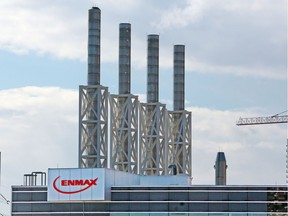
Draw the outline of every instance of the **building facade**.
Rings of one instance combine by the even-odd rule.
[[[70,173],[82,172],[88,169],[53,169],[52,175],[49,169],[48,176],[48,186],[30,185],[12,187],[12,215],[60,215],[65,216],[72,215],[77,216],[90,215],[151,216],[166,216],[170,215],[201,216],[266,216],[274,215],[281,216],[287,215],[287,186],[209,186],[191,185],[189,181],[189,177],[183,175],[157,176],[143,176],[130,174],[123,172],[118,172],[107,169],[91,169],[91,172],[96,172],[97,177],[74,177]],[[85,187],[85,179],[90,179],[87,185],[90,186],[89,190],[86,194],[80,195],[85,192],[81,190]],[[76,193],[73,188],[77,182],[82,182],[83,185],[78,184],[76,191],[81,191]],[[65,171],[70,178],[65,179],[64,174]],[[62,192],[57,195],[55,188]],[[65,191],[64,187],[70,188]],[[59,180],[59,188],[57,185]]]

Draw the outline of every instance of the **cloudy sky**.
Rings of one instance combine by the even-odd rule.
[[[214,184],[214,163],[218,150],[225,151],[228,167],[228,184],[285,184],[285,166],[287,126],[282,124],[238,127],[235,124],[239,117],[268,116],[287,110],[287,9],[286,0],[184,0],[180,1],[170,0],[84,0],[0,0],[0,7],[0,136],[0,150],[2,154],[1,193],[10,199],[10,185],[22,184],[23,174],[35,171],[47,171],[48,167],[76,167],[78,152],[78,86],[87,84],[87,26],[88,10],[93,6],[98,6],[102,12],[101,47],[101,85],[108,86],[111,93],[116,94],[118,90],[118,30],[120,22],[130,22],[132,26],[132,94],[141,95],[145,103],[146,85],[146,49],[147,34],[155,33],[160,35],[160,101],[167,104],[168,108],[172,109],[173,44],[182,44],[186,45],[186,109],[193,112],[193,184]],[[9,213],[9,207],[0,200],[0,209],[6,209],[5,215]]]

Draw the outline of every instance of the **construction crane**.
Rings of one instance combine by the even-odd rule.
[[[260,117],[242,118],[240,117],[236,124],[238,126],[251,125],[268,124],[287,123],[288,123],[288,115],[280,115],[287,112],[288,110],[285,111],[272,116],[264,117]],[[286,149],[286,183],[288,183],[288,140],[287,138]]]
[[[287,112],[288,110],[285,111],[272,116],[264,117],[258,117],[242,118],[240,117],[236,124],[236,125],[240,126],[249,125],[268,124],[284,123],[288,123],[288,115],[280,115]]]

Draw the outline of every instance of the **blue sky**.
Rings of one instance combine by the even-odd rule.
[[[246,107],[263,107],[268,111],[267,115],[286,109],[286,79],[273,79],[265,77],[243,76],[232,74],[228,74],[222,75],[210,73],[206,74],[193,72],[186,74],[186,97],[188,106],[201,106],[220,109],[242,109]],[[26,86],[57,86],[65,88],[77,89],[79,85],[85,85],[87,81],[86,73],[87,69],[86,62],[67,59],[59,59],[44,55],[40,56],[35,54],[19,55],[6,51],[1,51],[0,56],[3,61],[1,65],[1,71],[10,71],[2,74],[0,83],[2,89],[7,89]],[[113,66],[105,62],[102,67],[101,81],[103,85],[108,86],[112,93],[117,93],[118,89],[118,85],[117,62]],[[172,90],[170,87],[172,84],[172,68],[160,71],[160,97],[165,100],[172,100]],[[136,76],[132,71],[132,91],[137,93],[146,94],[146,87],[142,80],[146,78],[146,72],[145,68],[138,68]],[[116,78],[111,80],[111,76]]]
[[[185,0],[181,1],[163,0],[124,0],[120,1],[108,0],[87,1],[65,0],[1,0],[0,5],[0,63],[0,150],[2,154],[2,183],[0,192],[9,197],[11,184],[22,184],[22,174],[36,171],[46,171],[48,167],[77,167],[78,131],[78,86],[87,84],[87,24],[88,9],[97,5],[102,11],[101,34],[101,85],[108,86],[111,93],[116,94],[118,90],[118,28],[120,22],[130,22],[132,26],[132,93],[139,95],[141,100],[145,103],[146,85],[146,46],[147,34],[155,33],[160,35],[160,101],[167,104],[168,109],[172,109],[173,44],[186,44],[186,108],[192,112],[193,136],[193,180],[195,184],[214,184],[214,163],[218,149],[225,151],[228,166],[228,184],[285,184],[285,148],[287,136],[287,125],[273,125],[238,127],[235,124],[239,117],[268,116],[287,110],[287,4],[285,0],[218,0],[214,1],[202,0]],[[0,202],[0,210],[5,205]]]

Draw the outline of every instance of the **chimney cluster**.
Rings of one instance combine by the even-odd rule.
[[[175,173],[191,175],[191,112],[185,111],[185,45],[174,45],[174,111],[168,111],[165,104],[159,103],[159,35],[149,34],[147,38],[147,103],[140,103],[137,96],[131,94],[131,23],[123,23],[119,24],[119,95],[112,95],[108,92],[108,88],[100,85],[100,47],[101,25],[101,10],[97,7],[93,7],[89,11],[88,52],[88,86],[80,86],[79,115],[79,167],[99,167],[114,168],[118,170],[147,175],[164,175],[170,173]],[[169,167],[173,167],[172,171]]]

